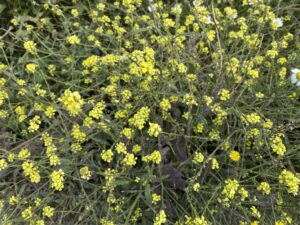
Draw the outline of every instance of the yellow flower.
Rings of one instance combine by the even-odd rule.
[[[64,186],[64,176],[65,174],[63,170],[61,169],[54,171],[50,174],[51,185],[50,186],[56,190],[61,191],[63,190]]]
[[[118,154],[124,153],[124,155],[127,151],[126,145],[122,142],[120,142],[116,144],[116,147],[115,147]]]
[[[280,156],[283,156],[286,151],[286,148],[283,142],[281,137],[284,135],[280,133],[270,139],[270,143],[272,150]]]
[[[27,148],[23,148],[23,150],[22,148],[18,154],[18,158],[21,159],[25,159],[29,157],[30,157],[31,154]]]
[[[216,158],[210,158],[209,160],[213,161],[212,162],[212,169],[214,170],[219,169],[219,164]]]
[[[300,179],[297,177],[291,172],[285,169],[284,169],[279,176],[279,183],[281,184],[285,184],[288,188],[288,193],[290,193],[294,195],[298,195],[298,191],[300,182]]]
[[[229,156],[232,161],[236,161],[236,162],[240,160],[240,153],[238,151],[232,150],[229,154]]]
[[[143,129],[143,128],[149,117],[150,109],[147,107],[142,107],[133,117],[129,119],[129,123],[136,127],[140,130]]]
[[[227,199],[233,199],[235,195],[237,190],[238,190],[239,184],[237,180],[233,179],[234,180],[228,179],[226,181],[225,179],[225,184],[226,184],[222,192],[222,194],[226,196]]]
[[[52,106],[48,106],[45,111],[45,115],[49,118],[53,118],[54,114],[55,116],[56,109]]]
[[[202,163],[204,160],[204,155],[200,152],[196,152],[194,155],[193,159],[193,163]]]
[[[81,40],[77,37],[79,36],[73,35],[67,37],[67,42],[71,44],[71,45],[80,44]]]
[[[230,94],[229,90],[225,89],[223,89],[219,92],[220,100],[225,101],[230,99]]]
[[[131,166],[130,167],[135,165],[136,163],[137,157],[133,156],[135,155],[131,153],[127,153],[123,160],[122,159],[122,164],[127,166]]]
[[[243,187],[239,189],[239,193],[241,196],[241,201],[244,201],[248,196],[249,198],[249,194],[248,191],[244,188]]]
[[[202,123],[197,123],[195,127],[194,126],[194,131],[197,133],[201,134],[203,132],[204,128],[204,124]]]
[[[45,216],[49,218],[51,218],[54,214],[54,208],[49,206],[45,206],[43,209],[43,216]]]
[[[103,111],[105,108],[105,104],[102,100],[101,102],[97,103],[95,107],[89,112],[89,116],[94,118],[95,119],[100,119],[102,117]]]
[[[5,169],[8,165],[8,164],[5,159],[0,159],[0,172]]]
[[[26,208],[23,212],[22,210],[22,218],[24,218],[24,220],[30,220],[31,219],[33,215],[32,211],[32,207],[30,207]]]
[[[71,133],[73,138],[79,143],[80,143],[84,142],[86,138],[86,134],[80,130],[80,128],[78,124],[74,124],[72,130],[72,132]]]
[[[271,190],[270,185],[266,182],[262,182],[257,186],[257,190],[260,191],[265,195],[269,195]]]
[[[24,174],[24,175],[29,177],[32,183],[39,183],[41,178],[39,172],[38,168],[33,164],[34,163],[29,162],[26,161],[22,163],[22,167]]]
[[[261,216],[259,212],[255,206],[253,206],[250,208],[251,210],[252,217],[253,216],[257,218],[260,218]]]
[[[79,13],[77,9],[72,9],[71,12],[72,16],[77,17],[79,16]]]
[[[152,195],[152,202],[154,205],[158,203],[157,202],[161,200],[161,196],[155,193],[153,194]]]
[[[160,126],[158,125],[160,124],[152,123],[149,122],[150,128],[149,126],[148,132],[149,136],[151,136],[158,137],[158,136],[161,132],[162,130]]]
[[[160,103],[160,107],[162,110],[163,111],[169,111],[171,109],[171,105],[169,100],[164,98]]]
[[[75,91],[76,92],[72,92],[69,90],[65,90],[64,94],[60,99],[59,97],[59,101],[63,103],[64,107],[67,109],[71,116],[76,116],[81,112],[81,108],[84,103],[83,99],[81,97],[79,92]]]
[[[29,125],[28,130],[31,134],[32,133],[38,130],[41,124],[41,121],[40,116],[36,116],[38,115],[34,116],[29,122]]]
[[[142,161],[147,162],[152,162],[158,164],[161,162],[161,155],[159,151],[157,150],[155,150],[155,151],[150,154],[151,155],[144,156],[142,157]]]
[[[192,188],[195,192],[199,192],[201,187],[200,183],[196,183],[194,184],[193,184]]]
[[[124,128],[121,133],[122,134],[128,139],[130,139],[128,140],[132,139],[133,133],[133,129],[129,128]]]
[[[166,215],[164,211],[165,210],[161,210],[158,215],[156,215],[153,225],[160,225],[165,223],[167,219],[166,220]]]
[[[38,53],[37,52],[36,43],[32,41],[25,41],[23,45],[26,51],[34,55]]]
[[[36,71],[37,65],[33,63],[30,63],[26,65],[26,70],[29,74],[30,73],[34,74]]]
[[[18,26],[19,25],[19,21],[15,18],[11,19],[10,21],[14,26]]]
[[[256,113],[252,113],[244,116],[242,116],[242,120],[248,124],[256,124],[260,122],[261,121],[261,117]]]
[[[99,61],[99,57],[96,55],[92,55],[90,56],[83,61],[82,64],[83,67],[88,69],[89,68],[93,67],[97,65]]]
[[[20,202],[18,201],[20,200],[18,196],[14,196],[14,195],[10,197],[9,200],[9,204],[11,205],[15,205]]]
[[[91,173],[91,172],[87,166],[85,166],[80,169],[80,174],[82,179],[89,180],[90,179],[92,174]]]
[[[110,163],[113,159],[113,157],[114,155],[112,150],[110,149],[108,150],[104,150],[101,154],[101,159],[106,162]]]

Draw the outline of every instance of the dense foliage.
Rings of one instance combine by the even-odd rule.
[[[299,6],[291,1],[245,0],[178,1],[138,0],[65,0],[7,1],[0,5],[0,208],[0,223],[5,225],[26,224],[36,225],[51,224],[100,224],[105,225],[122,224],[171,224],[202,225],[217,224],[244,225],[273,224],[278,225],[299,224],[300,147],[300,69],[299,18],[296,11]]]

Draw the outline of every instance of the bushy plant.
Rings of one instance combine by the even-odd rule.
[[[91,0],[49,1],[9,1],[2,5],[4,18],[0,36],[0,214],[1,224],[92,224],[112,225],[117,224],[179,224],[196,225],[221,224],[269,224],[282,225],[299,223],[298,200],[300,177],[299,156],[300,116],[300,71],[299,42],[296,19],[292,3],[265,0],[191,1],[186,0],[174,1],[135,0],[95,1]]]

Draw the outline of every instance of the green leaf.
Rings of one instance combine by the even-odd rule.
[[[4,12],[2,11],[7,7],[3,4],[0,4],[0,13]]]
[[[150,184],[147,184],[145,187],[145,196],[146,200],[150,205],[151,203],[151,199],[152,199],[151,195],[151,191]]]

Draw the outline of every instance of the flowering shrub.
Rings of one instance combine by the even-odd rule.
[[[243,225],[268,224],[283,225],[300,223],[298,211],[300,176],[299,156],[300,118],[299,90],[300,80],[300,44],[296,27],[297,21],[294,5],[283,1],[259,0],[196,0],[192,1],[128,0],[82,0],[62,1],[50,0],[22,1],[14,0],[6,5],[0,4],[9,20],[0,32],[0,223],[5,225],[26,224],[34,225],[53,224],[100,224],[104,225],[147,224],[161,225],[168,224],[182,225],[237,224]]]

